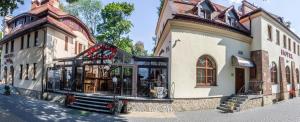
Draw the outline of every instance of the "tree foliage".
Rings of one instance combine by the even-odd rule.
[[[101,15],[102,3],[98,0],[78,0],[74,1],[74,0],[72,1],[68,1],[71,2],[71,3],[65,6],[63,6],[63,9],[70,14],[75,16],[82,20],[90,29],[93,35],[96,35],[97,29],[97,24],[98,26],[101,22]]]
[[[140,41],[139,41],[137,42],[136,42],[133,48],[133,52],[135,56],[147,56],[147,50],[145,50],[144,45],[144,43]]]
[[[0,0],[0,16],[5,16],[9,14],[12,14],[15,9],[17,9],[19,4],[24,4],[24,0]]]
[[[132,13],[134,10],[134,5],[126,2],[118,3],[120,2],[112,2],[114,3],[110,3],[107,5],[102,9],[101,14],[103,22],[99,24],[97,29],[99,34],[97,37],[97,41],[102,41],[115,45],[121,49],[122,49],[129,53],[132,53],[132,48],[133,46],[132,41],[127,35],[130,31],[130,30],[133,25],[128,19],[128,18]]]

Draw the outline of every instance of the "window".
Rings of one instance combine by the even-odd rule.
[[[7,67],[5,65],[4,70],[4,76],[3,74],[4,78],[6,84],[7,82]]]
[[[82,51],[82,44],[79,43],[79,49],[78,50],[80,54]]]
[[[268,25],[268,40],[272,41],[272,26],[270,25]]]
[[[65,36],[65,51],[68,51],[68,38],[69,37]]]
[[[200,16],[202,18],[207,19],[211,19],[211,11],[207,9],[203,9],[202,5],[198,4],[198,16]]]
[[[277,77],[277,67],[275,62],[272,62],[271,73],[271,81],[273,84],[277,84],[277,80],[278,82]]]
[[[293,51],[296,55],[296,44],[297,43],[293,42]]]
[[[300,83],[299,74],[299,69],[296,69],[296,73],[297,83],[299,84]]]
[[[27,48],[30,48],[30,32],[27,36]]]
[[[24,47],[24,36],[21,37],[21,42],[20,49],[22,50]]]
[[[14,80],[14,67],[12,66],[10,66],[10,78],[12,79],[10,79],[12,83],[13,86]]]
[[[292,83],[291,82],[290,76],[291,74],[290,73],[290,69],[287,65],[286,70],[286,79],[288,84]]]
[[[34,63],[33,66],[33,80],[36,80],[36,63]]]
[[[77,54],[77,41],[75,41],[75,54]]]
[[[228,24],[231,26],[236,26],[237,20],[236,19],[232,17],[228,17]]]
[[[25,76],[25,80],[28,80],[29,78],[29,64],[26,64],[26,70],[25,74],[26,72]]]
[[[278,30],[276,30],[276,36],[277,40],[276,38],[276,44],[279,45],[280,45],[280,31]]]
[[[11,50],[9,51],[13,52],[14,50],[14,39],[13,41],[12,39],[11,43],[10,47],[11,45]]]
[[[285,50],[287,48],[287,44],[286,40],[287,38],[285,34],[283,37],[284,46]]]
[[[10,43],[6,43],[5,48],[5,54],[9,53],[8,52],[8,50],[9,46],[8,48],[9,44]]]
[[[297,46],[297,51],[298,57],[300,54],[300,48],[298,44]]]
[[[34,46],[37,46],[38,44],[38,31],[36,31],[34,35]]]
[[[288,50],[291,51],[291,39],[289,37],[288,42]]]
[[[24,78],[23,77],[23,65],[21,63],[20,68],[19,80],[20,79]]]
[[[215,86],[216,84],[216,65],[214,60],[209,56],[206,55],[202,56],[198,59],[196,71],[197,72],[196,74],[197,78],[196,85],[199,86]]]

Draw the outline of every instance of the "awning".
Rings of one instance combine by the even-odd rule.
[[[236,67],[254,67],[255,66],[253,62],[251,60],[236,56],[232,56],[232,65]]]

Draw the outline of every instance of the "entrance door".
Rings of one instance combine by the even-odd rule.
[[[242,92],[243,94],[244,90],[240,91],[245,84],[245,70],[241,68],[236,68],[235,71],[235,87],[236,93],[241,92]]]

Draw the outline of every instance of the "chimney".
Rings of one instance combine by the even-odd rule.
[[[3,26],[2,30],[3,28],[2,32],[3,30],[3,36],[9,33],[10,31],[10,29],[8,25],[7,26],[7,22],[13,18],[13,16],[8,15],[4,17],[2,25]]]
[[[251,12],[256,9],[258,8],[253,4],[249,3],[247,0],[243,0],[242,2],[241,9],[242,14],[244,15]]]
[[[32,4],[31,9],[32,10],[46,4],[50,5],[56,8],[59,8],[59,0],[32,0]]]

